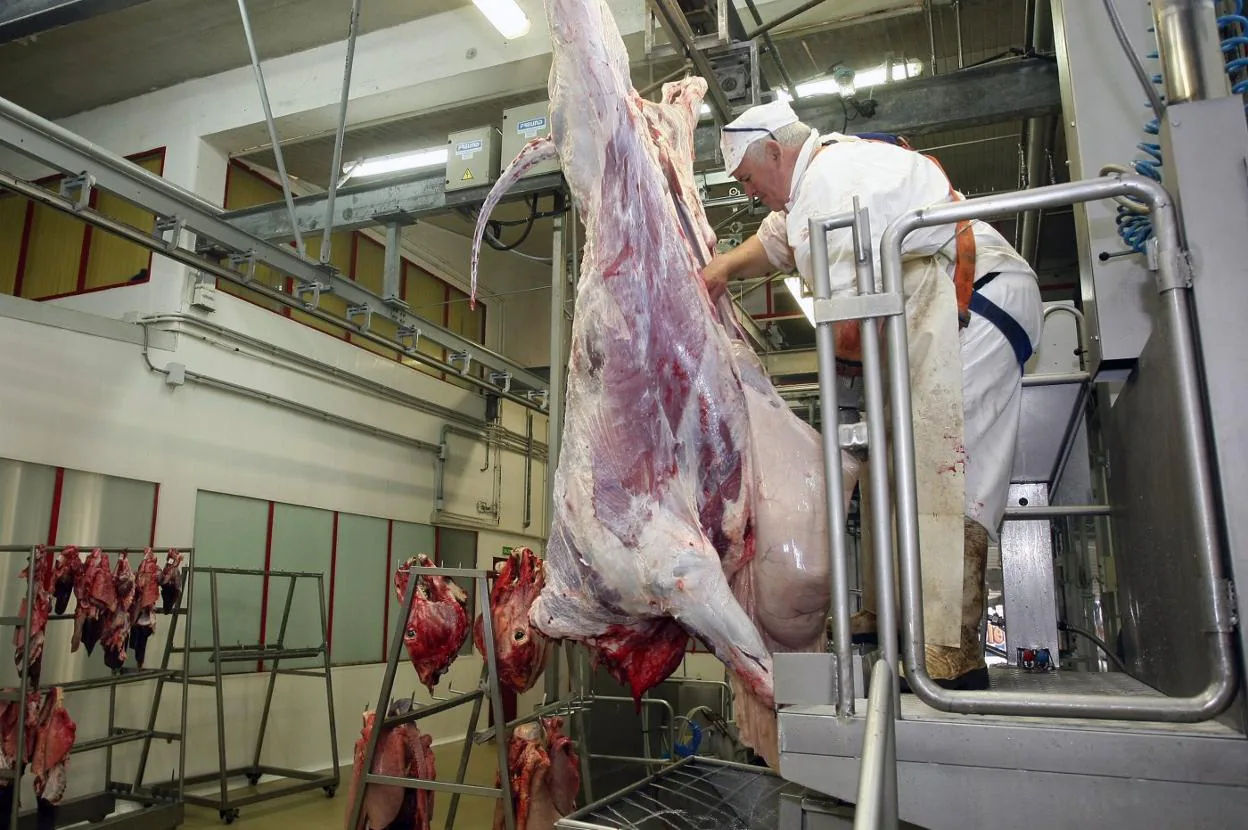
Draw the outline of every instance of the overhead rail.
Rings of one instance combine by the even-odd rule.
[[[289,248],[267,242],[231,224],[219,208],[195,194],[168,181],[7,100],[0,97],[0,144],[73,176],[83,176],[84,186],[72,200],[11,175],[0,173],[0,186],[72,215],[200,271],[246,287],[275,301],[347,328],[372,341],[522,405],[540,409],[535,397],[547,393],[547,381],[514,362],[437,324],[415,315],[398,296],[382,297],[331,268],[307,260]],[[96,213],[87,206],[89,190],[98,186],[156,215],[157,235],[149,234]],[[406,345],[379,336],[354,321],[338,318],[318,309],[320,294],[332,294],[341,298],[367,322],[370,314],[394,322],[401,332],[410,332],[413,340]],[[482,365],[504,380],[499,385],[419,352],[415,343],[422,337],[448,350],[462,366]],[[295,279],[294,296],[254,282],[255,267],[263,265]],[[199,237],[194,249],[182,246],[183,230]],[[217,264],[227,260],[239,269]]]

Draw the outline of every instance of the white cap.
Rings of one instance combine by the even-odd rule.
[[[721,130],[721,151],[724,158],[726,172],[731,175],[741,163],[750,144],[759,139],[768,137],[776,130],[799,121],[798,117],[787,101],[779,100],[770,103],[753,107],[747,110]]]

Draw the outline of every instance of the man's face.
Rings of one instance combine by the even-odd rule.
[[[747,195],[758,199],[771,210],[784,211],[789,196],[792,170],[792,160],[788,158],[781,145],[773,139],[762,139],[750,148],[742,162],[732,174],[743,186]]]

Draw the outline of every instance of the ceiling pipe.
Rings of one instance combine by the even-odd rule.
[[[1045,180],[1047,153],[1052,144],[1056,123],[1052,115],[1027,119],[1024,131],[1024,156],[1023,161],[1028,189],[1050,183]],[[1050,52],[1054,49],[1054,40],[1051,0],[1033,0],[1033,14],[1028,27],[1029,40],[1025,45],[1027,50],[1041,53]],[[1038,208],[1023,212],[1017,238],[1019,252],[1036,270],[1039,266],[1039,236],[1042,213]]]

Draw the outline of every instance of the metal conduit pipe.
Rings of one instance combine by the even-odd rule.
[[[334,148],[328,182],[326,205],[325,222],[319,258],[321,263],[328,265],[331,259],[334,207],[337,190],[342,177],[341,168],[341,159],[344,140],[350,87],[362,0],[352,0],[349,22],[343,80]]]
[[[1024,163],[1027,187],[1035,187],[1044,179],[1048,147],[1052,146],[1057,122],[1050,116],[1028,118],[1024,133]],[[1041,0],[1034,4],[1029,30],[1030,39],[1024,47],[1037,52],[1051,52],[1054,47],[1054,36],[1051,0]],[[1024,212],[1018,225],[1018,251],[1034,269],[1038,267],[1039,247],[1039,233],[1042,215],[1039,209]]]
[[[501,513],[500,505],[502,487],[500,453],[505,449],[522,456],[531,462],[531,457],[523,447],[517,448],[506,442],[495,442],[494,475],[491,510],[485,513],[493,518],[487,521],[477,516],[458,514],[445,510],[445,466],[449,456],[448,436],[453,435],[474,439],[478,439],[482,436],[475,431],[462,428],[450,423],[443,425],[435,465],[435,512],[439,518],[447,518],[470,525],[489,527],[494,527],[500,525]]]
[[[1216,23],[1217,15],[1214,0],[1152,0],[1156,36],[1163,69],[1162,73],[1167,105],[1226,97],[1230,92],[1221,42]]]
[[[442,448],[436,444],[376,427],[291,400],[184,369],[185,380],[225,391],[292,411],[333,425],[350,429],[425,452],[439,454]],[[148,339],[148,329],[143,327],[144,339],[142,355],[149,370],[168,376],[171,372],[166,368],[154,366],[150,358]]]
[[[203,256],[172,246],[145,232],[88,208],[80,209],[70,200],[0,170],[0,188],[8,189],[33,201],[66,213],[181,264],[248,289],[267,298],[327,323],[350,329],[354,335],[400,353],[409,359],[459,378],[494,395],[535,411],[543,411],[535,401],[504,390],[489,381],[462,372],[456,367],[427,355],[417,349],[360,329],[352,322],[307,305],[295,297],[251,280]],[[0,99],[0,114],[5,107]],[[180,189],[164,183],[174,190]]]
[[[1204,399],[1200,385],[1192,308],[1174,201],[1161,185],[1141,176],[1114,176],[971,200],[907,212],[888,227],[881,243],[884,291],[900,294],[902,287],[901,243],[916,229],[996,216],[1023,210],[1128,196],[1150,206],[1159,250],[1158,286],[1162,314],[1172,331],[1171,353],[1177,378],[1180,433],[1194,483],[1190,504],[1198,530],[1196,557],[1212,675],[1203,691],[1188,697],[1069,694],[1035,695],[1030,693],[949,691],[937,685],[926,671],[915,473],[915,451],[910,392],[907,333],[904,315],[886,319],[890,358],[889,378],[892,395],[898,530],[906,678],[920,700],[940,710],[964,714],[992,714],[1189,723],[1209,720],[1224,712],[1234,699],[1239,681],[1232,642],[1233,626],[1221,555]],[[892,602],[892,585],[879,585],[881,606]]]

